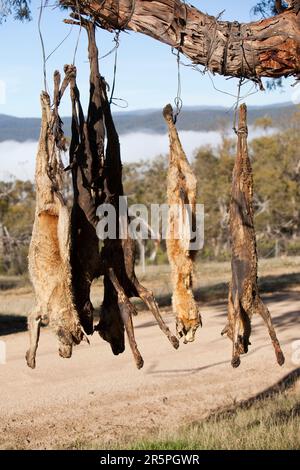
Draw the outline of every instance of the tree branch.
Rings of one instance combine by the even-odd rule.
[[[275,78],[300,74],[300,15],[294,7],[288,9],[278,15],[258,22],[244,23],[221,21],[177,0],[60,0],[61,5],[70,7],[73,11],[77,11],[77,3],[81,14],[93,17],[97,25],[108,30],[121,29],[127,29],[142,33],[178,49],[195,64],[201,65],[212,72],[227,76],[252,78],[267,77]]]

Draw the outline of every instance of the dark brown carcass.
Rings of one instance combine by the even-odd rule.
[[[82,108],[80,102],[80,97],[78,88],[76,84],[76,70],[74,66],[67,66],[72,72],[72,76],[70,84],[72,107],[72,137],[70,147],[70,167],[72,171],[72,177],[74,196],[72,211],[72,254],[71,258],[72,272],[72,282],[75,304],[78,311],[81,323],[84,329],[87,334],[92,334],[94,330],[93,323],[93,313],[94,309],[90,299],[90,289],[93,280],[102,274],[101,269],[99,244],[99,240],[96,233],[96,227],[98,220],[96,216],[96,195],[99,189],[94,183],[93,167],[94,157],[91,149],[87,123],[85,120]]]
[[[106,83],[100,75],[94,23],[79,17],[74,13],[68,23],[81,24],[87,31],[88,36],[90,71],[90,100],[86,124],[80,106],[78,88],[71,82],[73,109],[72,140],[70,154],[70,165],[72,169],[75,198],[73,213],[73,227],[78,227],[74,233],[73,270],[74,295],[82,324],[86,332],[90,332],[92,328],[92,308],[89,298],[89,291],[92,278],[104,275],[104,299],[101,307],[99,324],[95,328],[103,338],[110,343],[114,354],[121,354],[124,350],[124,325],[126,330],[131,348],[138,368],[142,367],[143,361],[135,342],[132,317],[136,312],[129,298],[140,297],[153,313],[160,327],[175,348],[179,345],[177,338],[173,336],[161,317],[158,307],[152,293],[139,284],[134,272],[135,256],[135,242],[128,234],[123,238],[119,237],[120,224],[119,217],[119,197],[123,196],[122,173],[119,138],[114,125],[106,90]],[[116,209],[116,235],[114,239],[108,238],[103,241],[103,245],[99,259],[96,247],[96,229],[99,219],[95,210],[103,204],[110,204]],[[91,237],[92,245],[87,254],[87,245]],[[106,149],[104,157],[104,145],[105,133],[107,140]],[[123,216],[128,221],[128,214],[126,209]],[[82,230],[82,222],[87,235]]]
[[[107,299],[114,299],[108,301],[106,309],[101,311],[100,323],[97,327],[101,336],[113,345],[112,341],[114,329],[110,318],[111,312],[117,302],[119,309],[129,340],[130,345],[138,368],[142,367],[143,360],[139,352],[135,340],[131,316],[136,314],[135,308],[129,299],[134,296],[142,299],[154,316],[159,326],[174,347],[178,348],[179,344],[177,339],[168,328],[162,318],[156,301],[152,293],[140,284],[135,274],[136,244],[127,230],[122,239],[120,236],[120,219],[124,221],[126,226],[129,221],[127,209],[124,213],[119,213],[119,198],[124,196],[122,181],[122,169],[119,138],[114,124],[106,91],[106,84],[102,79],[102,87],[103,107],[107,137],[104,176],[103,203],[111,204],[116,208],[117,230],[117,239],[106,239],[101,254],[102,261],[105,271],[104,281],[107,292]]]
[[[230,228],[232,252],[232,279],[229,287],[228,310],[228,322],[222,333],[227,335],[233,342],[232,366],[237,368],[240,364],[240,355],[246,353],[250,344],[249,340],[251,332],[251,318],[256,313],[262,317],[266,325],[274,347],[278,364],[283,365],[284,357],[274,329],[269,311],[262,301],[258,291],[257,274],[258,260],[257,255],[253,208],[253,180],[251,164],[248,153],[247,138],[248,134],[247,123],[247,106],[241,105],[239,112],[239,119],[237,153],[233,174],[232,189],[230,208]]]

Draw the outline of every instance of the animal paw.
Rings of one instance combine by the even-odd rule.
[[[30,368],[35,369],[36,365],[35,354],[34,354],[29,350],[28,349],[25,356],[27,364]]]

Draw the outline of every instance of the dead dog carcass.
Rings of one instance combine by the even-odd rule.
[[[275,351],[278,364],[283,365],[284,357],[272,323],[270,312],[261,299],[258,289],[257,276],[258,260],[256,246],[256,237],[254,225],[253,202],[253,180],[251,163],[248,153],[247,138],[248,134],[247,123],[247,106],[241,105],[239,113],[239,118],[237,152],[233,173],[232,192],[230,207],[230,228],[232,251],[232,279],[229,287],[228,310],[228,322],[221,334],[226,334],[233,341],[232,366],[237,368],[240,364],[240,355],[248,352],[249,340],[251,332],[251,318],[256,313],[260,314],[268,329]]]
[[[170,149],[169,164],[167,184],[167,193],[169,209],[167,243],[167,250],[172,272],[173,290],[172,304],[174,312],[176,316],[176,325],[178,336],[183,337],[185,343],[194,341],[196,331],[201,324],[202,326],[200,312],[193,295],[192,289],[193,279],[193,266],[197,250],[190,250],[191,244],[191,229],[195,229],[196,188],[197,182],[183,149],[174,123],[173,111],[171,105],[167,105],[162,112],[168,126],[170,143]]]
[[[58,103],[69,80],[68,76],[64,81],[60,90],[60,77],[58,72],[55,73],[54,110],[50,109],[50,99],[48,93],[44,92],[41,95],[42,120],[38,151],[36,161],[35,179],[36,193],[36,205],[35,218],[29,252],[29,272],[35,295],[35,305],[29,316],[28,324],[30,336],[30,347],[26,354],[27,365],[34,369],[41,325],[51,324],[57,335],[59,344],[59,354],[66,358],[71,357],[73,344],[79,344],[83,337],[81,325],[73,301],[70,259],[70,212],[62,196],[63,178],[63,167],[60,159],[59,150],[64,149],[65,145],[60,119],[58,115]]]

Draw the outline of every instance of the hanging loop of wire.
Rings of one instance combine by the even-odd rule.
[[[177,59],[177,94],[174,100],[174,102],[176,109],[174,116],[174,124],[176,124],[179,115],[181,111],[183,106],[183,102],[181,96],[181,78],[180,59],[180,52],[178,48],[176,55]]]
[[[73,25],[72,24],[69,31],[66,35],[54,49],[48,54],[46,58],[46,62],[50,59],[53,54],[57,51],[68,38],[71,34],[73,29]]]
[[[112,84],[110,97],[109,99],[109,103],[112,104],[113,103],[115,87],[116,83],[116,79],[118,62],[118,51],[120,43],[120,30],[117,30],[114,39],[115,44],[114,48],[115,54],[114,61],[113,76],[113,80]]]
[[[234,106],[233,127],[235,134],[238,134],[237,127],[237,115],[239,104],[241,100],[241,88],[245,80],[245,78],[240,78],[238,85],[238,89],[237,98],[236,102]]]
[[[237,97],[236,103],[234,107],[233,125],[233,129],[236,135],[237,133],[238,135],[237,126],[237,115],[239,104],[241,100],[241,88],[247,79],[244,76],[244,57],[243,42],[242,40],[241,47],[242,52],[241,65],[241,78],[239,79]]]
[[[136,0],[132,0],[131,5],[131,9],[127,19],[125,20],[124,24],[120,26],[120,30],[125,30],[129,24],[132,19],[135,12],[136,2]]]
[[[48,92],[47,82],[47,78],[46,61],[46,57],[45,46],[42,31],[41,24],[43,13],[43,11],[46,5],[46,0],[45,1],[41,0],[40,4],[40,8],[38,20],[38,28],[41,46],[42,50],[43,70],[44,87],[44,91]]]
[[[74,66],[75,64],[77,52],[79,44],[81,34],[82,30],[82,20],[81,16],[80,11],[78,0],[76,0],[76,5],[77,15],[79,18],[80,25],[79,26],[79,30],[75,46],[73,58],[73,62],[72,65]]]

